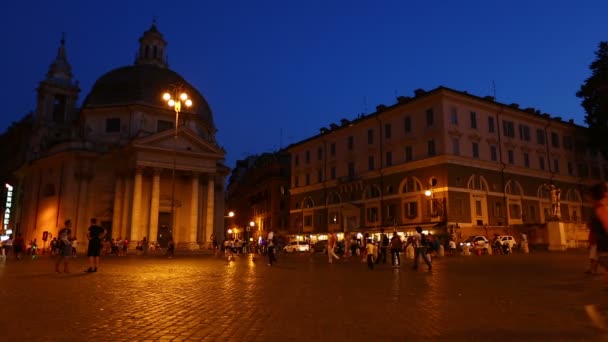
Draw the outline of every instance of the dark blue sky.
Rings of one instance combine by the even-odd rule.
[[[3,1],[0,5],[0,30],[3,34],[0,62],[4,85],[0,97],[0,127],[2,131],[35,107],[37,87],[55,56],[62,32],[66,32],[68,58],[82,90],[79,100],[83,100],[97,78],[115,68],[132,64],[141,34],[150,27],[154,16],[166,40],[170,66],[200,91],[211,105],[218,130],[218,141],[227,151],[227,164],[233,168],[235,160],[253,154],[271,151],[318,133],[319,128],[363,112],[371,113],[378,104],[393,104],[397,95],[412,95],[414,88],[430,89],[442,85],[481,96],[495,94],[498,101],[508,103],[514,102],[583,124],[584,112],[575,93],[590,73],[588,67],[601,40],[608,40],[608,1],[563,1],[404,1],[330,1],[247,0],[231,1],[39,1]]]

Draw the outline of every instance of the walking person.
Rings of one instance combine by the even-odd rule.
[[[598,259],[597,246],[591,225],[588,222],[587,227],[589,230],[588,240],[589,246],[589,269],[584,273],[591,274],[597,274],[598,264]]]
[[[59,238],[57,242],[58,244],[58,252],[59,256],[55,264],[55,272],[60,274],[60,264],[63,263],[63,273],[69,273],[69,258],[72,254],[72,245],[70,240],[71,236],[71,220],[67,219],[64,223],[64,227],[58,232]]]
[[[368,242],[366,247],[367,249],[367,263],[370,270],[373,270],[374,268],[374,256],[376,252],[377,254],[377,248],[373,242]]]
[[[146,256],[148,254],[149,246],[149,242],[146,237],[143,237],[142,244],[142,251],[144,256]]]
[[[338,261],[339,257],[335,253],[335,248],[337,243],[337,239],[336,235],[333,232],[329,234],[328,241],[328,245],[327,249],[328,255],[328,262],[331,263],[333,262],[333,258],[337,259]]]
[[[90,219],[91,224],[89,228],[88,227],[87,237],[89,241],[87,255],[89,259],[89,268],[85,271],[89,273],[93,272],[97,272],[99,263],[99,257],[101,252],[102,244],[102,240],[105,236],[106,232],[105,229],[97,225],[97,219],[95,218]]]
[[[415,248],[415,252],[413,269],[418,269],[418,261],[421,256],[427,264],[429,270],[433,269],[429,254],[427,254],[428,243],[426,235],[422,233],[422,227],[418,226],[414,235],[413,243]]]
[[[388,237],[385,233],[383,228],[381,228],[381,233],[379,242],[380,248],[378,248],[379,252],[379,254],[377,258],[376,259],[375,264],[379,264],[381,260],[383,264],[386,264],[386,259],[388,251],[389,243],[389,239]]]
[[[402,249],[402,242],[400,237],[396,231],[394,231],[390,243],[391,252],[392,266],[395,267],[399,267],[400,265],[400,258],[399,254]]]
[[[25,241],[21,233],[17,233],[16,237],[13,242],[13,248],[16,260],[21,260],[21,256],[24,251],[25,247]]]
[[[274,252],[276,239],[275,240],[274,234],[272,230],[271,229],[267,237],[268,254],[269,260],[268,266],[272,266],[274,261],[275,264],[276,263],[276,259],[275,254]]]
[[[10,234],[8,240],[5,241],[4,245],[5,253],[6,257],[9,257],[11,254],[13,250],[13,238],[12,234]]]
[[[167,257],[169,258],[173,258],[174,256],[175,248],[175,244],[174,240],[172,236],[170,236],[169,239],[167,249]]]
[[[597,263],[604,268],[608,268],[608,185],[603,182],[593,186],[590,190],[590,198],[592,203],[593,209],[589,224],[597,249]],[[605,308],[601,308],[596,304],[589,304],[584,306],[586,312],[594,326],[604,330],[608,329],[606,322]]]

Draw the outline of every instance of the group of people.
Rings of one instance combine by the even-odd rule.
[[[102,240],[106,234],[106,230],[97,224],[97,218],[92,218],[87,233],[88,244],[87,255],[89,259],[89,266],[86,272],[90,273],[97,272],[102,246]],[[57,246],[58,252],[58,257],[55,264],[55,272],[59,273],[61,272],[60,267],[63,263],[63,273],[70,273],[69,268],[69,258],[73,255],[72,238],[71,220],[67,219],[64,223],[64,227],[59,230]]]

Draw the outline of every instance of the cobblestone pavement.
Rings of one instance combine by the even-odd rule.
[[[371,272],[361,261],[338,261],[329,265],[324,255],[280,255],[278,265],[269,267],[264,257],[241,256],[232,262],[209,255],[179,255],[172,259],[155,256],[102,257],[100,272],[89,274],[82,272],[86,267],[86,259],[80,256],[71,261],[71,274],[55,274],[51,257],[17,261],[10,259],[0,264],[0,335],[4,341],[167,341],[171,340],[240,341],[415,341],[419,340],[464,341],[595,341],[604,337],[590,325],[582,305],[599,301],[608,305],[606,286],[602,277],[583,274],[588,262],[583,252],[552,253],[540,252],[528,255],[451,257],[435,260],[432,272],[422,266],[417,272],[411,269],[409,260],[400,268],[381,265]]]

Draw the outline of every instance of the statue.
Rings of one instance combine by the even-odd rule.
[[[551,203],[551,207],[550,214],[551,218],[557,218],[557,219],[561,218],[561,208],[560,210],[561,205],[560,201],[561,197],[561,190],[554,185],[555,184],[551,184],[549,185],[545,184],[544,187],[547,191],[549,191]]]

